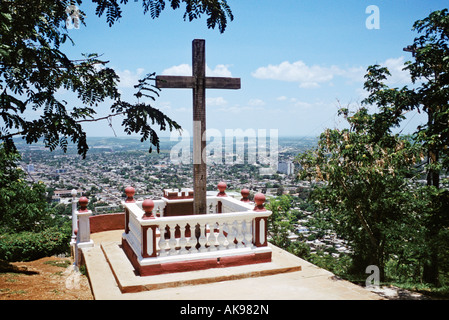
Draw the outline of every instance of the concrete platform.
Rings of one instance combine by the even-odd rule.
[[[97,233],[90,236],[96,245],[88,249],[82,249],[94,298],[98,300],[135,300],[139,299],[152,300],[341,300],[381,300],[380,296],[366,289],[335,277],[331,272],[317,267],[275,246],[271,246],[273,250],[273,258],[271,263],[264,263],[253,265],[225,268],[219,268],[197,271],[154,276],[141,277],[136,274],[133,267],[120,248],[121,230]]]
[[[278,274],[288,272],[300,271],[301,267],[297,261],[290,259],[282,250],[275,250],[274,256],[271,263],[263,263],[232,267],[222,268],[214,268],[198,271],[183,272],[150,276],[137,276],[133,267],[118,242],[107,242],[101,244],[101,248],[110,266],[119,287],[122,293],[129,293],[192,285],[203,284],[215,282],[234,280]]]

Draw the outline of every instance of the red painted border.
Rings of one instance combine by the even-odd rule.
[[[272,253],[271,252],[240,255],[232,256],[226,256],[218,258],[213,258],[166,263],[153,265],[143,266],[140,265],[137,257],[125,239],[122,239],[122,247],[128,258],[140,276],[147,276],[172,273],[193,271],[202,270],[213,268],[217,268],[237,266],[261,263],[271,262]]]
[[[101,232],[112,230],[116,230],[125,229],[125,213],[114,213],[112,214],[104,214],[94,215],[89,217],[90,230],[91,234]]]

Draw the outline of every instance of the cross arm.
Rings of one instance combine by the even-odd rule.
[[[206,88],[213,89],[240,89],[241,87],[241,82],[240,78],[220,77],[206,77],[205,80],[205,84]]]
[[[195,84],[195,78],[192,76],[172,76],[158,75],[160,76],[156,76],[156,87],[161,88],[194,88]]]

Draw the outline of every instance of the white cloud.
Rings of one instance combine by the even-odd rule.
[[[222,106],[227,104],[227,101],[222,97],[215,97],[211,98],[206,98],[206,105],[211,106]]]
[[[252,112],[254,112],[261,109],[260,107],[248,106],[235,105],[233,106],[228,107],[224,108],[222,108],[218,111],[222,111],[227,113],[238,114],[248,114]]]
[[[282,101],[286,101],[288,106],[288,112],[297,111],[305,111],[302,109],[314,108],[314,110],[318,110],[321,109],[326,108],[330,105],[332,105],[333,104],[326,101],[318,100],[317,100],[313,102],[309,102],[300,100],[294,97],[290,97],[282,96],[278,98],[277,99],[277,100]],[[286,110],[285,108],[284,111]]]
[[[249,106],[264,106],[265,104],[265,102],[263,100],[259,99],[250,99],[248,103]]]
[[[247,104],[241,105],[240,104],[221,106],[222,107],[216,109],[217,111],[235,114],[250,114],[254,112],[264,112],[265,110],[264,105],[265,107],[265,102],[259,99],[250,99]]]
[[[313,104],[307,102],[301,101],[297,101],[294,103],[294,107],[303,108],[309,108],[313,106]]]
[[[403,69],[405,66],[405,58],[403,56],[396,58],[389,58],[382,62],[378,63],[381,67],[387,67],[391,74],[391,76],[387,78],[386,84],[390,85],[399,84],[405,84],[410,83],[410,75],[408,71],[404,71]],[[364,77],[367,72],[367,66],[354,67],[345,69],[335,69],[336,71],[335,75],[341,76],[349,79],[355,82],[359,82],[363,83],[365,81]],[[375,63],[371,63],[374,65]]]
[[[310,88],[318,88],[319,86],[320,85],[316,82],[303,82],[298,85],[300,86],[298,87],[307,89]]]
[[[163,101],[158,103],[158,109],[162,111],[168,111],[172,110],[171,102],[167,101]]]
[[[181,65],[173,66],[162,71],[163,76],[164,75],[190,76],[192,75],[192,69],[191,65],[187,64],[179,64]],[[219,64],[213,69],[206,65],[206,76],[223,77],[232,77],[232,75],[230,71],[229,70],[227,65]]]
[[[134,72],[127,70],[121,71],[117,70],[116,72],[117,74],[120,78],[120,82],[118,83],[118,87],[127,88],[133,88],[143,76],[144,69],[143,68],[139,68]]]
[[[302,61],[297,61],[292,63],[285,61],[277,65],[269,65],[264,67],[260,67],[252,73],[252,76],[259,79],[268,79],[292,82],[298,82],[300,88],[317,88],[326,83],[330,86],[335,85],[335,77],[340,77],[345,78],[351,82],[363,83],[366,72],[367,66],[362,66],[348,67],[344,68],[334,65],[327,67],[316,65],[309,66]],[[388,79],[387,84],[403,84],[410,83],[410,77],[408,72],[401,70],[405,67],[404,62],[404,57],[390,58],[379,64],[388,68],[392,76]]]
[[[386,83],[390,85],[401,84],[406,84],[411,82],[410,78],[410,74],[408,71],[404,71],[403,68],[405,67],[404,60],[405,58],[402,56],[398,58],[391,58],[380,64],[382,66],[383,66],[387,67],[391,74],[391,75],[392,76],[387,79]]]
[[[343,77],[348,79],[353,82],[364,82],[364,76],[366,72],[366,67],[358,66],[360,67],[351,67],[346,69],[342,69],[337,67],[335,67],[334,72],[335,70],[335,75]],[[334,83],[330,83],[330,85],[334,86],[336,84]]]
[[[206,74],[207,76],[222,77],[232,77],[232,75],[228,68],[228,66],[222,64],[218,64],[213,70],[211,69],[206,65]]]
[[[192,69],[190,65],[186,64],[180,64],[182,65],[173,66],[162,71],[162,75],[167,75],[186,76],[191,76],[192,74]]]
[[[277,65],[269,65],[266,67],[261,67],[251,74],[252,76],[259,79],[269,79],[293,82],[299,82],[300,86],[304,88],[318,87],[320,83],[328,82],[333,79],[334,74],[338,71],[338,67],[333,66],[330,68],[318,66],[319,65],[308,66],[302,61],[297,61],[292,63],[285,61]]]

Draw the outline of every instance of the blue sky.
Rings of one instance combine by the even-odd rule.
[[[63,48],[70,58],[79,59],[82,53],[91,52],[100,53],[121,76],[120,91],[129,102],[134,102],[132,86],[147,73],[168,74],[172,75],[189,73],[191,63],[191,43],[194,38],[206,39],[206,60],[209,76],[224,76],[241,77],[241,90],[206,90],[207,127],[218,130],[224,134],[226,129],[277,129],[279,136],[306,135],[317,136],[326,128],[344,127],[344,121],[336,116],[340,106],[355,109],[366,95],[363,89],[363,76],[368,66],[377,63],[388,67],[393,75],[388,84],[399,87],[409,84],[407,74],[401,70],[405,61],[411,59],[410,53],[403,52],[403,48],[412,43],[416,33],[411,30],[414,22],[427,16],[430,12],[447,7],[447,1],[439,0],[369,0],[319,0],[315,1],[283,0],[228,0],[235,19],[229,22],[226,31],[222,34],[217,30],[207,29],[206,17],[192,22],[184,21],[182,8],[174,11],[168,6],[155,21],[143,13],[141,0],[130,1],[123,8],[123,18],[110,28],[107,24],[105,16],[98,18],[90,1],[85,1],[80,9],[86,13],[86,26],[68,30],[76,46],[67,45]],[[176,121],[188,132],[192,132],[192,91],[187,89],[162,89],[160,96],[152,104]],[[89,124],[86,129],[89,136],[115,136],[107,122]],[[365,13],[369,5],[375,5],[379,10],[379,29],[367,29],[366,22],[373,12]],[[423,118],[412,112],[404,123],[403,132],[413,131]],[[114,130],[119,136],[125,135],[120,127],[121,119],[115,117],[112,121]],[[108,114],[109,104],[99,107],[99,115]],[[161,136],[169,134],[160,131]]]

